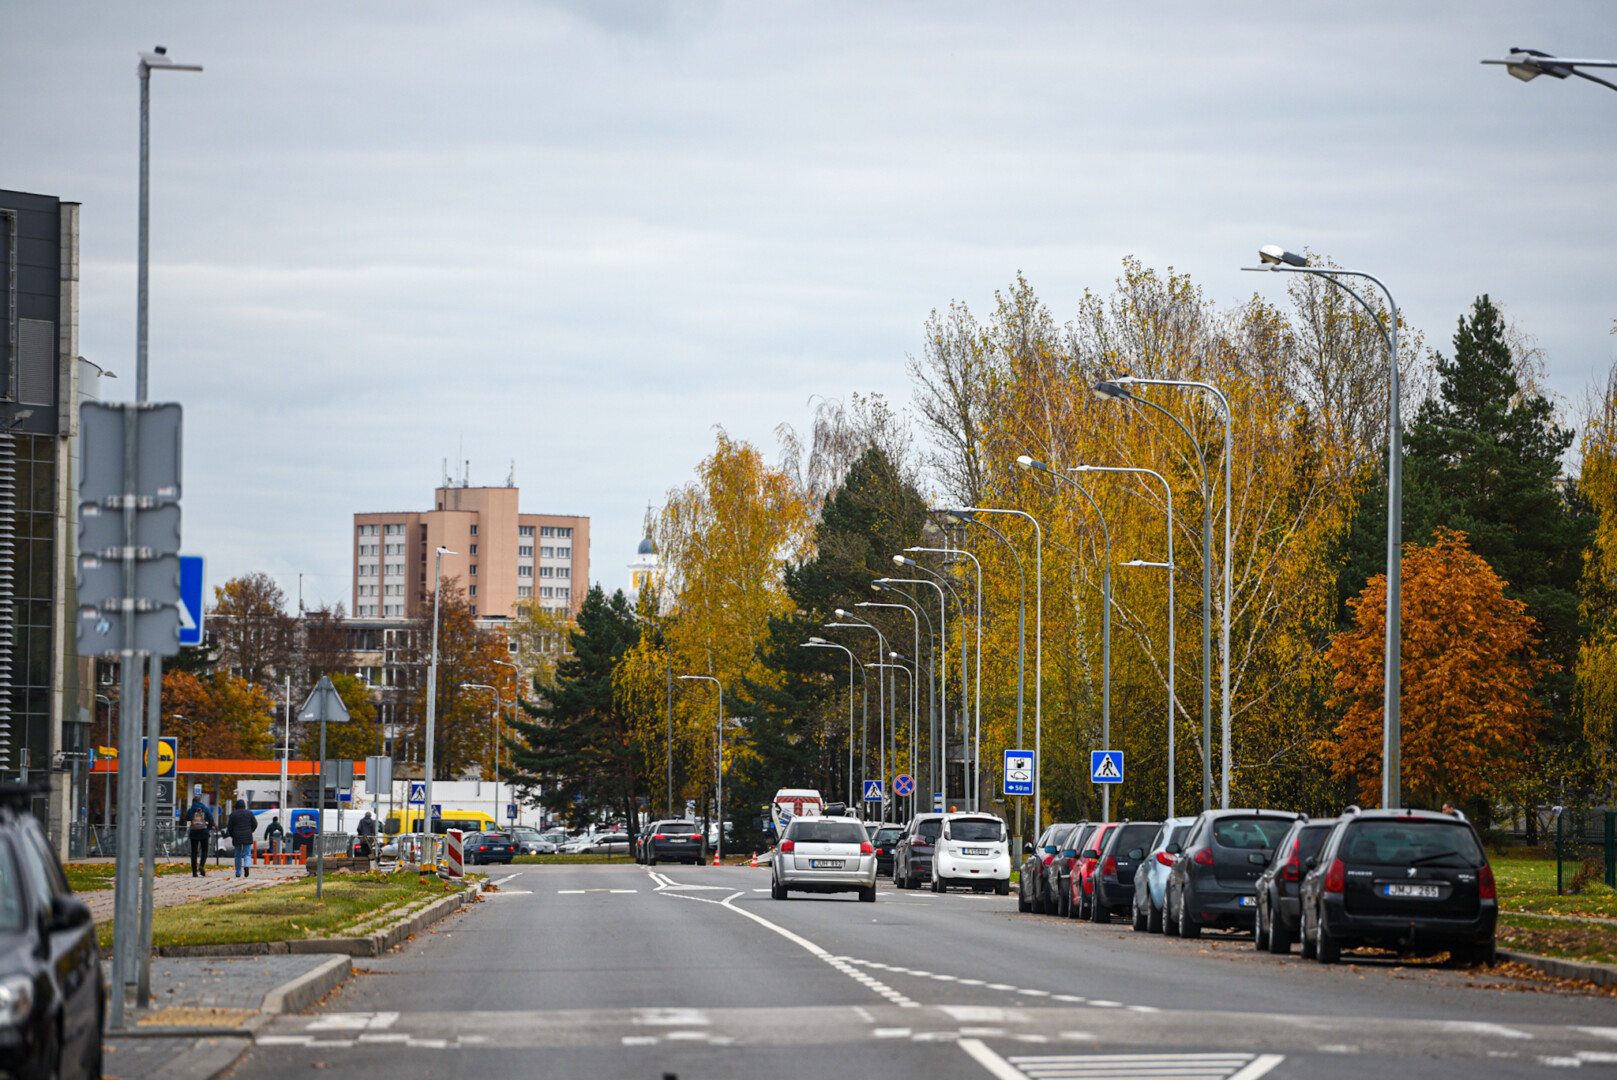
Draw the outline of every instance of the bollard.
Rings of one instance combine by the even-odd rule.
[[[448,829],[445,834],[447,842],[445,863],[447,872],[446,876],[452,880],[459,880],[464,878],[464,860],[463,837],[461,830],[455,829]]]

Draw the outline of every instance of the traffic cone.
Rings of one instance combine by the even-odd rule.
[[[757,868],[759,865],[756,852],[754,852],[749,863],[749,867],[753,868]]]
[[[719,854],[716,850],[711,865],[716,867],[722,865],[720,859]]]

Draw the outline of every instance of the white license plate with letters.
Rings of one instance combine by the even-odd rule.
[[[1438,885],[1430,884],[1416,884],[1395,883],[1384,885],[1384,894],[1390,898],[1438,899],[1442,893]]]
[[[844,869],[844,860],[838,859],[810,859],[810,867],[813,869]]]
[[[966,856],[986,856],[991,854],[991,850],[987,848],[970,847],[962,848],[962,854]]]

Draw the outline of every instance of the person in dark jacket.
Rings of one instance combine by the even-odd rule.
[[[285,837],[285,831],[276,814],[272,819],[265,831],[265,839],[271,852],[279,852],[284,849]]]
[[[364,857],[368,859],[374,857],[374,843],[377,832],[376,821],[368,810],[357,826],[356,832],[363,852]]]
[[[256,822],[256,818],[247,807],[244,800],[238,798],[227,822],[227,832],[234,846],[235,877],[250,876],[251,854]]]
[[[209,834],[214,827],[214,822],[211,812],[201,800],[200,796],[196,796],[185,814],[193,876],[206,876],[206,847]]]

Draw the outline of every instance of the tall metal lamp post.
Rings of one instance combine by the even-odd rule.
[[[1401,610],[1402,426],[1397,342],[1398,312],[1396,302],[1387,286],[1373,275],[1359,271],[1309,267],[1306,258],[1275,245],[1264,245],[1258,252],[1264,265],[1243,270],[1300,273],[1322,278],[1346,293],[1371,316],[1382,336],[1389,353],[1388,446],[1388,481],[1384,666],[1384,752],[1382,799],[1383,808],[1401,808]],[[1360,278],[1373,283],[1386,296],[1390,311],[1389,322],[1356,290],[1342,281],[1344,277]]]
[[[854,721],[852,692],[856,658],[851,649],[818,637],[811,637],[799,647],[839,649],[847,654],[849,666],[849,697],[848,804],[850,809],[863,804],[855,802],[854,795],[855,788],[854,769]],[[868,722],[868,685],[865,686],[863,711]]]
[[[425,724],[423,832],[426,837],[425,847],[428,861],[432,866],[432,836],[433,782],[435,763],[436,688],[438,660],[438,636],[441,600],[441,559],[444,554],[459,554],[441,545],[436,548],[435,557],[433,615],[430,658],[427,678]]]

